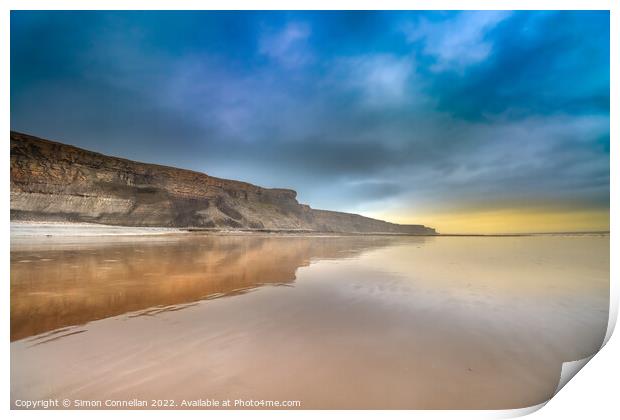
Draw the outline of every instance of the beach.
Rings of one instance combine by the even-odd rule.
[[[300,408],[502,409],[531,406],[547,400],[556,390],[563,362],[580,359],[598,351],[606,331],[609,300],[609,237],[605,235],[505,237],[396,237],[378,236],[218,235],[184,233],[152,236],[62,237],[16,242],[11,251],[11,401],[52,398],[92,401],[132,399],[175,401],[173,408],[193,408],[180,402],[208,399],[300,401]]]

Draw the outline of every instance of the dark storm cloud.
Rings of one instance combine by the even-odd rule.
[[[488,114],[507,112],[520,116],[536,113],[609,113],[609,16],[608,12],[542,12],[538,13],[513,13],[508,16],[503,15],[480,41],[488,46],[488,53],[480,64],[461,69],[464,74],[452,72],[435,72],[427,69],[426,74],[431,76],[433,87],[431,91],[439,100],[439,108],[466,118],[481,118]],[[436,31],[442,31],[441,23],[437,23]]]
[[[13,12],[11,16],[11,128],[110,154],[204,171],[213,175],[249,181],[261,185],[291,187],[299,191],[300,199],[316,207],[363,211],[374,206],[415,208],[419,204],[434,208],[455,206],[554,203],[572,207],[607,207],[609,199],[609,15],[605,12],[452,12],[438,13],[376,12]]]

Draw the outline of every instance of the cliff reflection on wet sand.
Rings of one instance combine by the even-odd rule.
[[[14,243],[11,254],[11,397],[16,399],[173,399],[178,403],[184,399],[299,400],[305,409],[351,408],[416,409],[499,409],[527,407],[548,400],[556,390],[563,362],[580,359],[598,351],[606,331],[609,302],[609,235],[482,238],[478,237],[361,237],[195,236],[176,237],[78,240]]]
[[[394,242],[384,237],[279,238],[232,236],[178,236],[133,238],[101,238],[94,240],[63,238],[45,239],[36,243],[15,244],[11,257],[11,341],[67,326],[84,324],[90,321],[147,309],[143,315],[172,310],[196,301],[243,293],[263,285],[290,285],[295,279],[296,270],[314,259],[341,258]]]

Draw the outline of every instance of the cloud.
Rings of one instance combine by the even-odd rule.
[[[444,20],[433,22],[423,18],[416,24],[409,24],[404,26],[404,31],[409,42],[424,42],[423,50],[425,54],[433,56],[436,60],[430,69],[437,72],[450,70],[462,73],[467,67],[484,61],[491,53],[493,49],[493,42],[486,37],[487,33],[505,19],[510,16],[510,12],[502,11],[472,11],[459,13],[455,17]]]
[[[312,55],[308,48],[307,41],[311,34],[311,28],[308,24],[300,22],[289,22],[279,31],[268,30],[261,35],[259,41],[259,52],[287,67],[293,68],[302,66],[311,61]]]
[[[409,178],[413,200],[418,203],[439,203],[442,195],[449,194],[451,198],[443,204],[444,208],[471,206],[478,208],[512,207],[519,203],[533,206],[539,203],[562,203],[566,206],[604,206],[609,198],[609,158],[604,145],[609,139],[609,116],[557,116],[553,117],[533,117],[518,121],[500,120],[490,123],[448,122],[458,133],[454,147],[444,147],[442,157],[433,159],[433,164],[416,163],[417,171],[401,171],[407,174],[415,174],[415,178]]]
[[[437,60],[434,56],[425,54],[423,41],[415,44],[419,75],[425,82],[424,93],[436,101],[438,111],[449,113],[454,116],[473,121],[488,120],[498,115],[504,115],[514,119],[521,119],[533,115],[574,114],[609,114],[609,12],[591,11],[558,11],[552,12],[514,12],[486,34],[483,42],[493,44],[492,53],[483,62],[465,67],[460,71],[436,71]],[[455,17],[440,19],[431,15],[436,23],[454,21]]]
[[[406,186],[400,183],[387,180],[371,179],[367,180],[350,182],[346,184],[349,188],[349,194],[362,202],[369,202],[383,200],[387,198],[392,198],[406,191]]]
[[[411,57],[399,57],[389,54],[371,54],[360,56],[341,58],[336,61],[332,77],[333,84],[339,84],[344,88],[359,92],[364,104],[375,107],[403,105],[411,101],[413,91],[410,83],[414,74],[414,65]]]

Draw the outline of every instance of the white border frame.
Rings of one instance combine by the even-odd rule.
[[[610,10],[611,26],[610,62],[611,68],[610,151],[610,205],[611,255],[620,255],[613,215],[618,213],[618,164],[617,160],[619,87],[616,75],[620,74],[619,52],[620,4],[617,0],[467,0],[458,1],[442,0],[430,1],[412,0],[354,1],[338,0],[298,1],[294,3],[280,0],[249,1],[245,0],[229,0],[225,2],[190,0],[89,0],[87,4],[68,0],[5,0],[0,5],[0,99],[3,111],[0,116],[1,132],[9,134],[10,126],[10,10],[52,10],[56,9],[103,10],[176,10],[180,9],[199,10],[381,10],[502,10]],[[551,401],[550,407],[537,413],[537,418],[579,418],[596,413],[595,418],[604,418],[619,412],[615,392],[617,381],[613,374],[620,373],[620,345],[617,338],[606,345],[603,354],[595,356],[593,362],[586,367],[574,387],[570,384]],[[227,418],[250,414],[254,418],[268,419],[292,416],[296,418],[312,418],[317,415],[333,418],[352,414],[361,418],[373,418],[377,415],[393,418],[409,418],[413,415],[424,418],[503,418],[521,416],[535,411],[546,404],[518,410],[460,411],[319,411],[243,411],[172,411],[90,411],[88,417],[105,418],[110,415],[137,418],[166,418],[170,416]],[[2,197],[6,197],[1,210],[4,222],[1,226],[2,272],[5,283],[2,298],[3,317],[2,330],[4,341],[2,346],[3,372],[1,386],[2,394],[2,411],[18,418],[34,418],[42,416],[61,419],[82,417],[85,413],[78,411],[10,411],[10,333],[10,305],[7,291],[10,274],[10,209],[9,150],[6,143],[0,152],[3,171],[0,186]],[[618,312],[618,261],[611,258],[610,319],[605,344],[609,341],[616,323]]]

